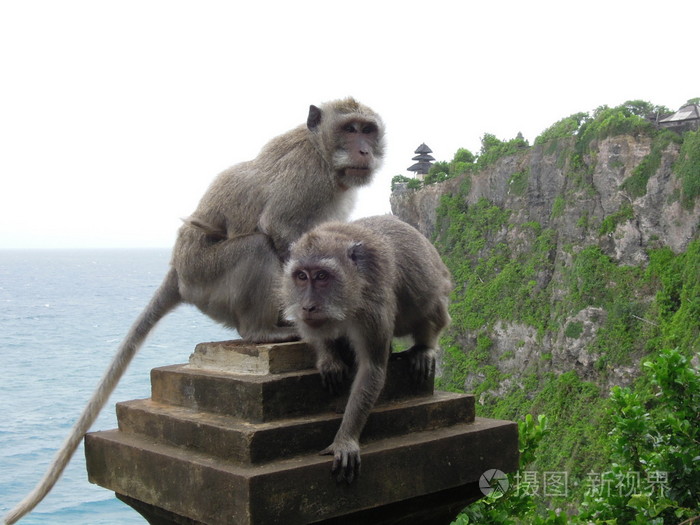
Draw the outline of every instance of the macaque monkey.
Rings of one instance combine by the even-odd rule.
[[[215,179],[201,200],[197,208],[180,229],[173,251],[170,270],[149,304],[131,328],[93,396],[44,477],[33,491],[5,517],[5,524],[14,523],[39,503],[55,484],[83,436],[89,429],[134,355],[156,323],[180,303],[194,304],[211,318],[237,330],[243,339],[253,342],[274,342],[298,339],[297,330],[283,319],[274,285],[279,280],[291,243],[316,225],[328,220],[346,220],[354,203],[357,188],[368,184],[381,163],[384,152],[384,126],[380,117],[370,109],[350,98],[310,107],[306,123],[271,140],[254,159],[229,168]]]
[[[435,351],[441,331],[449,324],[448,301],[452,280],[437,251],[421,233],[395,217],[388,215],[365,218],[349,223],[330,222],[317,227],[293,244],[289,261],[285,265],[282,292],[286,315],[293,320],[302,336],[315,350],[317,367],[324,385],[335,391],[350,372],[340,353],[349,345],[354,355],[356,370],[341,424],[332,444],[320,453],[334,456],[332,474],[349,483],[360,474],[360,434],[383,387],[393,337],[412,335],[414,346],[398,355],[408,359],[415,375],[422,380],[427,379],[434,368]]]

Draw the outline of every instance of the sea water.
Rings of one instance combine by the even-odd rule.
[[[52,251],[0,251],[0,513],[2,517],[31,490],[44,474],[54,455],[77,419],[130,326],[158,287],[168,268],[170,250],[86,250]],[[135,358],[91,430],[116,429],[115,402],[150,397],[150,369],[185,362],[198,342],[237,338],[237,334],[214,323],[191,306],[182,305],[160,322]],[[145,519],[115,497],[112,491],[88,483],[82,444],[54,489],[36,509],[20,522],[24,525],[51,524],[91,525],[146,524]]]

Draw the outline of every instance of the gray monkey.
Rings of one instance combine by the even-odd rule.
[[[351,98],[310,106],[307,123],[271,140],[255,159],[234,166],[220,174],[212,183],[194,212],[180,228],[173,252],[170,269],[150,302],[132,326],[92,397],[43,478],[32,492],[5,516],[5,524],[14,523],[36,506],[48,493],[60,476],[82,438],[94,421],[138,349],[157,322],[179,304],[190,303],[215,320],[236,329],[243,338],[252,342],[270,342],[291,340],[298,337],[296,329],[283,319],[274,286],[279,279],[292,242],[314,226],[328,220],[345,220],[354,204],[357,188],[368,184],[384,156],[384,125],[378,114]]]
[[[395,217],[388,215],[360,219],[350,223],[335,222],[323,224],[302,236],[292,247],[290,259],[284,267],[283,298],[287,315],[294,320],[302,337],[314,347],[323,385],[335,391],[350,373],[341,353],[348,342],[354,356],[356,370],[341,424],[332,444],[321,453],[334,456],[332,471],[339,481],[352,482],[360,470],[359,436],[383,387],[393,337],[411,335],[415,344],[400,356],[408,359],[418,379],[427,379],[434,367],[435,351],[440,333],[449,323],[448,304],[452,283],[450,274],[434,247],[419,231]]]

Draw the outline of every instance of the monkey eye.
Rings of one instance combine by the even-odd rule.
[[[328,280],[329,276],[328,272],[322,270],[318,272],[317,272],[315,276],[315,280],[324,281]]]
[[[362,129],[362,133],[365,134],[371,134],[377,131],[377,126],[373,124],[366,124]]]
[[[294,277],[298,280],[302,281],[306,281],[308,278],[307,273],[301,270],[295,273]]]
[[[351,123],[349,123],[345,125],[342,128],[344,132],[351,133],[355,133],[356,131],[355,126]]]

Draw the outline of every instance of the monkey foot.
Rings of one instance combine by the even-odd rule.
[[[412,375],[415,380],[422,381],[429,379],[435,367],[435,354],[433,350],[423,345],[416,345],[404,351],[391,354],[390,359],[397,360],[408,359]]]

